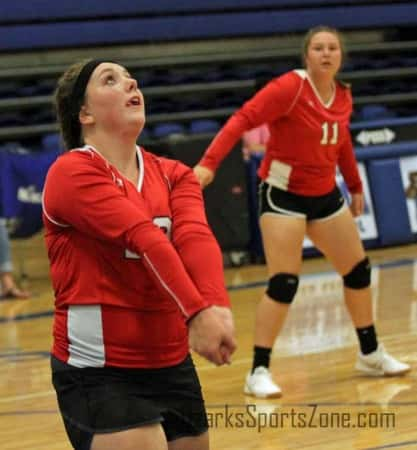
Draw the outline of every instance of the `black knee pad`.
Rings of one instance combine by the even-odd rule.
[[[299,279],[298,275],[291,274],[287,273],[279,273],[272,276],[269,280],[267,290],[266,292],[269,297],[274,300],[281,303],[290,304],[293,300],[298,288]]]
[[[365,288],[370,286],[371,280],[371,268],[369,259],[370,258],[366,257],[361,261],[347,274],[343,277],[345,286],[352,289],[360,289]]]

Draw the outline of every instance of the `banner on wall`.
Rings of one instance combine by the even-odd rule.
[[[55,150],[46,152],[31,152],[17,145],[12,144],[5,150],[0,151],[0,217],[7,219],[7,225],[11,238],[21,238],[30,237],[41,229],[43,225],[42,220],[42,209],[41,205],[42,193],[45,177],[50,166],[57,157],[59,153]]]
[[[406,117],[398,118],[394,117],[375,121],[372,119],[361,122],[355,122],[350,125],[352,139],[356,146],[364,148],[374,146],[387,145],[415,140],[417,139],[417,117]],[[375,109],[375,106],[362,107],[362,109],[368,109],[368,113]],[[382,106],[378,106],[377,109],[380,110]]]
[[[365,167],[363,163],[358,163],[358,170],[363,184],[365,205],[363,215],[355,219],[357,225],[359,230],[360,236],[363,241],[374,239],[378,238],[378,235],[373,206],[369,186],[368,179]],[[336,182],[347,202],[350,203],[350,195],[347,187],[341,174],[338,171],[336,177]],[[305,238],[303,244],[303,248],[312,248],[313,244],[309,238]],[[416,159],[416,184],[417,182],[417,157]],[[416,193],[417,191],[417,183],[416,185]],[[417,230],[417,222],[416,224],[416,232]]]
[[[417,233],[417,156],[411,156],[407,157],[400,158],[400,168],[404,192],[406,200],[407,208],[412,233]]]

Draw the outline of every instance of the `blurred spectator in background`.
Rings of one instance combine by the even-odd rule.
[[[265,152],[266,146],[270,136],[269,126],[265,123],[242,134],[242,146],[243,158],[247,161],[252,153],[261,153]]]

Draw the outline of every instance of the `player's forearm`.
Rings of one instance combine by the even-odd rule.
[[[186,238],[174,243],[186,269],[203,299],[211,305],[230,307],[230,300],[225,287],[223,265],[222,255],[219,247],[214,237],[202,234],[200,235],[190,233]]]
[[[145,267],[158,288],[164,295],[168,295],[177,305],[186,320],[187,320],[203,309],[209,306],[209,302],[200,294],[186,270],[182,261],[177,252],[170,241],[161,233],[163,240],[159,235],[153,236],[152,233],[143,234],[143,227],[137,227],[127,233],[126,242],[128,248],[138,253],[142,258]],[[143,244],[143,240],[147,241],[146,245]]]

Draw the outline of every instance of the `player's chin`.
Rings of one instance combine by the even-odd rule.
[[[145,118],[143,117],[139,118],[137,117],[133,118],[131,115],[124,123],[123,129],[124,129],[126,133],[138,136],[141,134],[144,128],[145,124]]]
[[[333,66],[329,64],[324,64],[320,66],[320,69],[322,73],[327,73],[325,74],[333,73],[335,71]]]
[[[131,115],[129,122],[134,126],[138,128],[141,132],[144,127],[146,121],[145,114],[143,111],[139,112],[139,111],[136,113]]]

